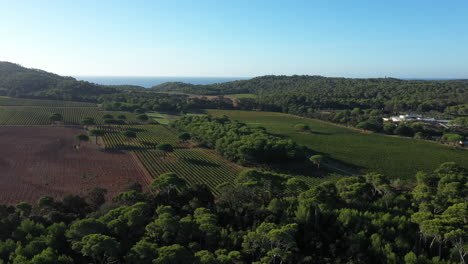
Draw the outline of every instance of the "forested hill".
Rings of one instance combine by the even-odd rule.
[[[256,103],[264,106],[270,106],[270,110],[276,110],[287,112],[284,108],[292,105],[302,108],[297,112],[305,112],[307,108],[316,109],[332,108],[337,109],[351,109],[355,107],[381,109],[386,108],[390,111],[397,110],[418,110],[422,111],[433,110],[442,110],[448,106],[468,103],[468,80],[433,81],[413,80],[403,80],[392,78],[355,79],[351,78],[333,78],[318,76],[264,76],[246,80],[208,85],[195,85],[180,83],[166,83],[151,88],[151,90],[181,92],[211,95],[224,95],[242,93],[249,93],[257,95]],[[280,109],[271,109],[276,107]]]
[[[29,69],[13,63],[7,62],[0,62],[0,96],[27,97],[35,97],[56,99],[69,100],[85,100],[94,96],[118,92],[116,88],[99,85],[83,81],[78,81],[71,77],[64,77],[59,75],[36,69]]]

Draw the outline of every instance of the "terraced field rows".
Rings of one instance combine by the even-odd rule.
[[[101,126],[98,128],[106,131],[106,135],[104,138],[106,146],[106,149],[123,149],[127,150],[146,149],[153,149],[157,144],[164,143],[168,143],[175,146],[179,143],[179,141],[176,135],[165,127],[158,125],[150,125],[130,126],[126,125],[122,126]],[[133,140],[129,140],[121,133],[126,130],[130,130],[134,131],[137,135],[137,139]]]
[[[68,101],[51,100],[33,99],[16,98],[6,97],[0,96],[0,106],[35,106],[58,107],[96,107],[97,105],[93,103],[82,102]]]
[[[197,148],[188,148],[187,144],[181,142],[174,133],[165,127],[160,125],[142,125],[138,126],[100,126],[100,129],[108,131],[104,137],[104,141],[106,145],[106,149],[113,150],[117,149],[122,150],[133,150],[149,173],[155,178],[164,173],[173,172],[186,180],[189,184],[202,183],[207,184],[215,193],[218,185],[226,182],[230,182],[234,180],[242,169],[241,167],[226,161],[209,150]],[[161,143],[168,143],[174,146],[174,152],[167,154],[155,149],[155,146]],[[131,130],[136,132],[138,138],[129,140],[125,138],[121,133],[126,130]]]
[[[215,193],[217,186],[225,182],[232,182],[237,176],[242,169],[239,167],[228,163],[222,159],[208,155],[201,149],[176,149],[172,154],[165,156],[160,151],[154,150],[136,151],[137,155],[147,169],[154,177],[169,172],[173,172],[182,177],[190,184],[203,183],[210,187]]]
[[[68,125],[71,124],[80,124],[81,119],[88,117],[94,118],[98,124],[103,124],[103,120],[102,116],[106,114],[111,114],[115,117],[120,114],[124,114],[127,118],[127,122],[131,123],[136,123],[137,121],[134,113],[100,111],[97,107],[48,107],[26,106],[0,106],[0,125],[47,125],[53,123],[49,120],[49,116],[54,113],[59,113],[64,117],[63,123]]]

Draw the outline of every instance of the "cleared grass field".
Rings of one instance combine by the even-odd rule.
[[[171,121],[176,120],[178,116],[174,114],[168,114],[156,112],[151,112],[146,114],[153,120],[159,123],[164,125],[168,125]]]
[[[363,172],[375,171],[386,175],[391,178],[413,181],[415,173],[421,170],[430,172],[444,162],[453,161],[464,167],[468,168],[468,151],[460,150],[435,143],[371,133],[365,133],[319,121],[280,113],[219,110],[206,110],[210,115],[217,116],[225,115],[253,126],[264,126],[269,132],[286,136],[301,144],[306,146],[318,152],[324,153],[337,160],[358,167]],[[311,133],[295,132],[294,125],[304,123],[311,127]]]
[[[141,125],[137,126],[115,126],[109,127],[105,126],[99,127],[107,131],[104,137],[104,141],[108,150],[130,150],[135,152],[137,156],[154,179],[164,173],[173,172],[184,179],[190,184],[199,183],[203,183],[207,185],[216,193],[216,187],[225,182],[232,182],[243,168],[235,164],[226,161],[210,150],[194,147],[188,143],[180,142],[175,133],[161,125]],[[154,147],[161,143],[168,143],[174,146],[174,152],[165,154]],[[122,135],[122,132],[129,129],[136,132],[137,138],[129,140]]]

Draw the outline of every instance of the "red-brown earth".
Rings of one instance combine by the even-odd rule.
[[[0,204],[13,204],[23,201],[34,203],[41,197],[47,195],[56,198],[60,198],[66,194],[74,194],[85,195],[90,188],[97,187],[108,189],[108,198],[122,191],[129,185],[136,182],[140,183],[145,189],[150,180],[147,173],[136,158],[128,153],[106,152],[102,151],[102,145],[96,145],[95,140],[92,136],[89,142],[82,143],[79,148],[74,147],[79,143],[73,138],[77,134],[84,133],[84,129],[68,127],[46,126],[1,126],[0,131]]]

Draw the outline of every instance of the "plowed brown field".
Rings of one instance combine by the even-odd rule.
[[[101,187],[108,190],[108,197],[111,197],[122,190],[131,183],[138,182],[145,188],[150,180],[148,175],[135,157],[127,153],[103,152],[99,146],[95,144],[94,138],[90,138],[90,142],[82,143],[80,148],[74,148],[79,143],[73,138],[77,134],[86,132],[79,128],[48,126],[1,126],[0,131],[0,204],[13,204],[23,201],[34,203],[41,197],[47,195],[57,198],[70,193],[84,195],[90,189],[94,187]]]

